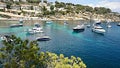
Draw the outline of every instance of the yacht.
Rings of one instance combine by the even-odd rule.
[[[47,41],[51,40],[49,36],[39,36],[41,37],[37,37],[36,40],[39,41]]]
[[[120,23],[116,24],[119,26],[120,26]]]
[[[37,23],[35,23],[34,27],[32,29],[28,29],[28,33],[31,34],[42,33],[43,31],[42,32],[42,27]]]
[[[85,27],[82,23],[82,25],[78,25],[72,29],[75,31],[80,31],[85,29]]]
[[[99,25],[100,23],[101,25],[101,21],[99,20],[95,21],[95,23]]]
[[[98,26],[94,25],[92,29],[93,32],[100,33],[102,34],[106,32],[99,24],[99,26],[97,25]]]

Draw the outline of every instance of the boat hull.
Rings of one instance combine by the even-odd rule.
[[[38,36],[37,41],[47,41],[51,40],[50,37],[46,36],[42,36],[44,37],[39,37]]]
[[[117,26],[120,26],[120,23],[118,23]]]
[[[92,30],[92,31],[97,33],[104,34],[105,32],[105,30],[93,29]]]
[[[22,27],[24,25],[22,24],[15,24],[10,26],[11,28],[16,27]]]
[[[110,28],[113,26],[109,25],[106,27]]]
[[[84,29],[73,29],[74,32],[82,32],[86,29],[82,28]]]

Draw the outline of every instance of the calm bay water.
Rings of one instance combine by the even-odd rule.
[[[71,57],[69,56],[73,55],[77,57],[81,57],[83,61],[84,61],[87,66],[87,68],[120,68],[120,26],[117,26],[116,23],[111,23],[112,27],[113,28],[107,28],[105,23],[100,24],[105,28],[107,32],[103,35],[99,34],[97,34],[91,31],[91,28],[86,28],[84,32],[76,33],[73,32],[72,28],[77,25],[80,21],[68,21],[68,25],[64,25],[63,22],[59,21],[54,21],[54,23],[50,24],[40,23],[43,27],[44,32],[45,32],[44,34],[49,36],[53,39],[52,40],[45,42],[38,42],[41,49],[41,51],[48,51],[53,52],[58,54],[62,53],[66,56]],[[36,37],[40,35],[41,34],[32,35],[28,35],[25,29],[32,28],[32,23],[23,24],[27,26],[16,28],[10,28],[7,26],[11,24],[9,23],[2,23],[1,21],[0,26],[0,34],[15,34],[17,36],[23,38],[21,39],[26,39],[26,38],[31,40],[35,40]],[[1,42],[0,44],[1,46]]]

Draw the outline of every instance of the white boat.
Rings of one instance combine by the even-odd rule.
[[[112,27],[110,24],[111,21],[109,19],[107,22],[107,27],[110,28]]]
[[[2,38],[0,39],[3,41],[10,42],[14,41],[9,37],[11,36],[5,35],[0,37]]]
[[[64,25],[67,25],[68,24],[67,21],[64,21]]]
[[[51,24],[53,22],[51,21],[46,21],[46,24]]]
[[[8,39],[4,36],[1,37],[2,42],[3,40],[7,40]]]
[[[84,30],[85,28],[85,26],[83,25],[78,25],[72,29],[75,31]]]
[[[107,25],[108,29],[109,28],[113,27],[111,25]]]
[[[119,26],[120,26],[120,23],[116,24]]]
[[[37,37],[36,40],[39,41],[48,41],[52,39],[48,36],[39,36],[41,37]]]
[[[94,25],[92,29],[92,31],[96,32],[97,33],[102,33],[102,34],[106,32],[105,29],[104,29],[100,26],[96,26]]]
[[[37,28],[35,29],[29,29],[28,32],[29,34],[33,34],[42,33],[44,32],[40,29],[42,28]]]
[[[91,25],[89,24],[86,25],[89,29]]]
[[[13,27],[22,27],[23,25],[23,19],[21,19],[20,18],[19,23],[13,24],[10,25],[11,29]]]
[[[44,32],[42,30],[42,27],[41,26],[37,24],[38,25],[34,24],[36,25],[31,29],[28,29],[28,33],[31,34],[35,34]]]
[[[23,19],[21,19],[20,18],[19,23],[23,23]]]
[[[101,22],[102,21],[99,20],[95,21],[95,24],[101,24]]]

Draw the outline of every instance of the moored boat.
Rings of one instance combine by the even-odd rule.
[[[36,40],[39,41],[48,41],[52,39],[48,36],[39,36],[41,37],[37,37]]]
[[[86,25],[89,29],[91,25],[89,24]]]
[[[32,29],[28,29],[27,33],[28,31],[28,34],[33,34],[42,33],[43,31],[42,32],[42,27],[37,23],[35,23],[33,28]]]
[[[119,26],[120,26],[120,23],[116,24]]]
[[[53,22],[51,21],[46,21],[46,24],[51,24]]]
[[[78,25],[72,29],[75,31],[81,31],[85,30],[85,26],[83,25]]]
[[[106,32],[105,29],[103,29],[100,25],[98,26],[93,26],[92,31],[97,33],[101,33],[102,34]]]
[[[111,28],[112,26],[110,24],[111,21],[109,20],[107,20],[107,28]]]
[[[22,24],[13,24],[9,26],[12,28],[13,27],[22,27],[24,25]]]
[[[111,25],[107,25],[108,29],[109,28],[113,27]]]

